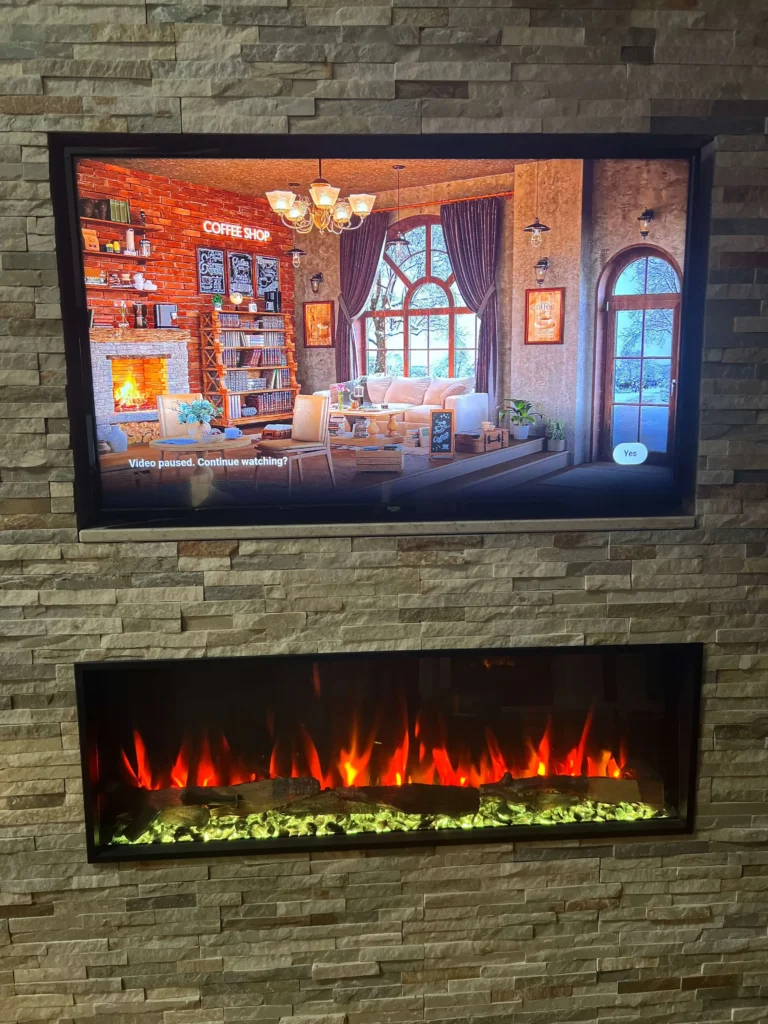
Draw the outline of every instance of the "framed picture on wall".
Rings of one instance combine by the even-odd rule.
[[[334,301],[321,301],[305,302],[303,306],[304,314],[304,347],[309,348],[332,348],[334,344]]]
[[[200,294],[226,294],[225,257],[224,250],[215,248],[203,247],[197,247],[198,290]]]
[[[543,288],[541,289],[526,289],[525,298],[525,344],[562,344],[563,340],[565,288]]]
[[[279,266],[277,257],[257,256],[257,293],[259,297],[263,297],[266,293],[279,290]]]
[[[236,292],[249,297],[254,295],[253,272],[253,255],[243,252],[228,251],[227,255],[228,265],[229,285],[228,290],[230,294]]]

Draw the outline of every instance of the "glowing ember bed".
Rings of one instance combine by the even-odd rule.
[[[692,823],[701,664],[700,645],[645,646],[434,652],[79,665],[78,702],[89,852],[91,860],[401,842],[433,842],[686,831]]]

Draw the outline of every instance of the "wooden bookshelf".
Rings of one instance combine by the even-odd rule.
[[[220,414],[214,422],[218,426],[260,425],[276,420],[283,420],[292,418],[295,398],[300,389],[296,379],[295,332],[293,315],[286,312],[237,313],[208,310],[201,313],[200,330],[204,397],[215,405]],[[227,374],[233,372],[256,376],[266,373],[272,374],[276,370],[287,370],[289,381],[286,386],[248,390],[230,389],[227,385]],[[261,349],[286,352],[286,363],[253,366],[239,365],[227,365],[224,361],[224,352],[236,353],[257,351]],[[273,411],[259,412],[250,416],[242,416],[243,398],[247,396],[263,396],[284,394],[287,408],[277,406]],[[224,340],[235,340],[228,336],[236,333],[264,338],[260,344],[224,344]],[[265,319],[268,327],[244,326]],[[238,364],[242,358],[237,356]]]

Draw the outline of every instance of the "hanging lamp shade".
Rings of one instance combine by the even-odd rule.
[[[362,218],[367,216],[371,213],[376,197],[374,194],[353,194],[349,196],[349,202],[352,208],[352,212],[357,216]]]
[[[353,213],[353,209],[349,201],[345,199],[341,199],[336,202],[332,211],[332,217],[335,223],[340,224],[348,223],[351,218]]]
[[[283,255],[291,258],[292,264],[296,269],[300,266],[301,258],[307,255],[307,252],[297,247],[294,240],[292,247],[284,252]]]
[[[550,231],[550,228],[545,224],[541,223],[537,215],[534,222],[524,228],[524,232],[531,234],[531,244],[536,247],[541,245],[543,233]]]
[[[332,186],[322,175],[322,160],[318,160],[318,175],[309,187],[311,198],[316,207],[322,210],[331,210],[334,206],[339,195],[340,189]]]
[[[387,251],[396,261],[400,261],[410,255],[410,245],[404,234],[399,229],[387,242]]]
[[[292,207],[296,198],[293,192],[286,190],[273,190],[266,193],[266,197],[273,212],[280,214],[288,214]]]

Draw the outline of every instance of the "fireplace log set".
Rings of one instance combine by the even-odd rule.
[[[134,807],[119,816],[112,844],[122,844],[321,835],[509,826],[640,820],[668,816],[662,781],[647,769],[630,778],[543,776],[514,779],[507,773],[497,782],[476,787],[417,784],[347,787],[321,790],[319,782],[312,777],[276,778],[230,786],[193,786],[150,791],[134,790]]]

